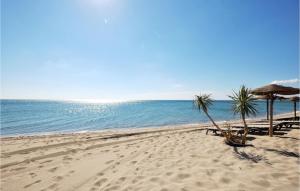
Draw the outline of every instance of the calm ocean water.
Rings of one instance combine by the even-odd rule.
[[[90,131],[117,128],[133,128],[159,126],[205,122],[209,121],[204,114],[197,111],[193,105],[193,101],[142,101],[115,103],[86,103],[62,101],[5,100],[1,100],[1,135],[21,135],[60,132],[67,132]],[[210,114],[216,121],[223,120],[237,119],[240,116],[234,116],[231,110],[231,101],[215,101],[210,110]],[[291,112],[293,107],[292,103],[287,101],[275,101],[275,113],[280,113]],[[266,110],[266,103],[262,101],[258,101],[257,109],[261,112],[256,116],[265,116]]]

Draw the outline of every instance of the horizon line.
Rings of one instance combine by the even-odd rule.
[[[12,101],[14,100],[19,101],[50,101],[65,102],[69,102],[88,103],[113,103],[130,102],[134,102],[153,101],[193,101],[193,99],[137,99],[119,100],[111,100],[85,99],[44,99],[26,98],[0,98],[0,101],[5,101],[3,100]],[[214,101],[231,101],[231,99],[211,99]],[[265,101],[263,100],[256,100],[259,101]]]

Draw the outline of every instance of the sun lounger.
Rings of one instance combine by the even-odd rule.
[[[299,125],[298,126],[300,125],[300,121],[281,121],[281,123],[279,123],[276,127],[280,130],[282,127],[287,128],[291,128],[295,125]]]
[[[273,128],[279,128],[279,129],[283,127],[284,127],[288,128],[293,126],[294,125],[300,125],[300,122],[298,121],[274,121],[273,124]],[[269,127],[269,122],[267,121],[265,122],[253,122],[247,123],[248,127]],[[245,126],[242,124],[233,124],[232,127],[238,128],[242,128]]]
[[[268,134],[269,130],[269,122],[267,121],[261,121],[259,122],[253,122],[247,123],[249,130],[249,134]],[[273,124],[273,132],[280,130],[283,128],[291,128],[295,125],[300,125],[300,122],[298,121],[274,121]],[[244,125],[242,124],[234,124],[230,126],[234,129],[231,129],[231,132],[236,133],[238,134],[236,135],[242,135],[244,132]],[[206,134],[208,134],[210,132],[214,133],[216,135],[221,135],[221,133],[219,129],[213,128],[206,128]],[[227,131],[227,129],[223,129],[223,131]]]
[[[265,127],[248,127],[249,131],[248,133],[251,134],[268,134],[269,130],[269,128]],[[244,133],[244,129],[243,129],[238,133],[242,134]],[[273,131],[274,133],[274,128]]]
[[[268,124],[260,125],[262,124],[249,124],[248,126],[249,132],[247,133],[252,134],[268,134],[269,130],[269,128]],[[241,129],[240,132],[242,135],[244,132],[244,125],[232,125],[232,128],[236,128]],[[273,132],[277,130],[276,126],[274,129],[273,127]]]
[[[287,117],[274,119],[274,121],[300,121],[298,120],[300,119],[298,115],[296,118],[292,117]]]
[[[213,133],[216,135],[221,135],[221,133],[219,129],[213,128],[206,128],[206,134],[207,136],[208,132],[212,132]],[[237,135],[242,134],[240,133],[244,130],[238,129],[234,130],[231,130],[232,133],[237,133]],[[229,130],[225,129],[223,129],[224,132],[225,130],[225,132]]]

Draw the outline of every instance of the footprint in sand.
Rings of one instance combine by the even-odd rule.
[[[198,181],[194,184],[197,185],[195,186],[202,187],[203,183],[202,185],[202,182]]]
[[[168,191],[168,189],[164,188],[163,188],[159,191]]]
[[[230,183],[230,179],[226,178],[222,177],[224,178],[221,178],[220,182],[221,180],[221,182],[226,184]]]
[[[42,164],[52,162],[52,160],[48,160],[46,161],[39,163]]]
[[[119,190],[120,187],[116,185],[116,186],[109,187],[104,190],[107,191]]]
[[[48,187],[49,189],[53,189],[57,187],[59,185],[55,183],[56,184],[53,184]]]
[[[285,177],[288,175],[284,173],[272,173],[272,175],[271,173],[272,177],[276,178]]]
[[[191,176],[189,175],[191,174],[178,174],[177,177],[179,179],[185,179]]]
[[[27,188],[31,186],[40,182],[42,181],[40,180],[38,180],[34,182],[24,186],[24,188]]]
[[[104,164],[109,164],[113,162],[115,160],[111,160],[109,161],[108,161]]]
[[[134,185],[137,181],[138,183],[138,179],[133,179],[132,182]]]
[[[143,176],[137,176],[137,180],[138,178],[140,180],[146,178]]]
[[[157,177],[153,177],[149,180],[152,182],[156,182],[159,181],[159,178]]]
[[[255,184],[257,184],[264,187],[269,187],[270,185],[269,181],[265,180],[259,180],[257,181],[251,181]]]
[[[206,174],[209,176],[213,175],[216,171],[216,169],[208,169],[207,171],[206,169]]]
[[[63,179],[63,177],[61,176],[57,176],[53,179],[56,181],[59,181]]]
[[[72,170],[68,172],[67,176],[71,176],[71,174],[72,174],[76,171]]]
[[[105,174],[101,172],[96,174],[98,175],[96,176],[103,176]]]
[[[33,178],[38,175],[36,175],[36,174],[31,172],[31,173],[28,174]]]
[[[213,159],[214,164],[215,163],[218,163],[219,161],[219,159]]]
[[[99,187],[108,180],[106,179],[108,178],[103,178],[101,179],[96,182],[95,183],[94,185]]]
[[[132,165],[133,164],[137,163],[137,161],[131,161]]]
[[[169,176],[173,174],[172,172],[167,172],[166,175]]]
[[[26,167],[18,167],[20,168],[15,168],[10,171],[18,171],[24,169],[26,169]]]
[[[70,162],[64,161],[63,164],[66,165],[70,164]]]
[[[55,167],[48,170],[50,172],[55,172],[58,168],[59,167]]]
[[[72,154],[76,154],[77,152],[77,150],[73,149],[71,151]]]
[[[68,156],[66,156],[62,159],[65,160],[72,160],[74,159]]]
[[[124,181],[126,180],[126,177],[122,177],[118,179],[120,180],[119,181],[123,182]]]

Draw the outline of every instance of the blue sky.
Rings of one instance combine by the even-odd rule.
[[[145,99],[192,99],[195,94],[201,92],[212,93],[215,99],[224,99],[233,89],[237,89],[243,84],[251,88],[262,86],[276,80],[298,79],[299,73],[299,3],[295,0],[192,0],[185,1],[177,0],[75,0],[1,0],[1,80],[2,89],[1,98],[48,99],[90,99],[107,101],[112,100]]]

